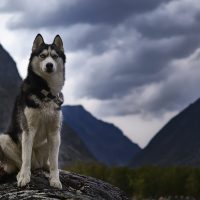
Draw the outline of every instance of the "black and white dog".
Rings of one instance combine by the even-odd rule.
[[[60,132],[62,119],[61,106],[63,102],[63,96],[60,90],[63,88],[65,77],[65,68],[64,66],[66,57],[65,57],[62,39],[57,35],[52,44],[45,44],[42,36],[38,34],[35,39],[33,44],[32,51],[28,68],[28,75],[22,83],[20,92],[16,99],[11,122],[7,132],[1,135],[0,136],[0,159],[6,172],[10,174],[19,170],[19,172],[17,176],[18,186],[22,187],[30,183],[31,169],[42,168],[48,169],[50,172],[50,186],[58,188],[63,188],[59,179],[58,160],[60,141]]]

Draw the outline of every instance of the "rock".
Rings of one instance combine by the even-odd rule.
[[[37,199],[41,199],[56,200],[58,199],[73,200],[128,200],[125,194],[116,187],[97,179],[65,171],[60,171],[60,179],[62,183],[63,189],[61,190],[50,187],[48,179],[49,173],[39,169],[32,172],[31,181],[26,187],[22,188],[17,187],[16,175],[9,175],[1,176],[0,181],[0,199],[10,199],[14,200],[23,199],[30,200]]]

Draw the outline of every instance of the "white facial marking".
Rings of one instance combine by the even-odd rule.
[[[48,50],[46,49],[41,52],[40,55],[34,57],[31,62],[32,68],[34,72],[45,80],[47,81],[48,85],[50,88],[53,95],[57,95],[61,90],[64,84],[64,64],[62,58],[58,56],[57,58],[53,58],[53,55],[58,55],[55,50],[52,50],[49,46]],[[52,63],[53,67],[53,72],[49,73],[48,73],[46,69],[46,64],[48,63]],[[41,54],[44,54],[45,56],[44,58],[40,57]]]
[[[49,50],[44,49],[46,50],[43,50],[41,54],[45,54],[47,56],[49,52],[47,51]]]
[[[57,66],[55,62],[52,57],[49,56],[47,57],[41,62],[40,63],[40,67],[42,71],[48,73],[47,70],[46,66],[49,62],[50,63],[53,65],[52,73],[56,72],[57,68]]]

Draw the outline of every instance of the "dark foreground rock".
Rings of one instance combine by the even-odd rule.
[[[10,199],[14,200],[23,199],[25,200],[40,199],[57,200],[55,199],[72,200],[126,200],[128,199],[122,191],[115,187],[109,184],[91,177],[84,176],[77,174],[71,173],[64,171],[60,171],[60,178],[62,183],[63,189],[61,190],[50,187],[48,179],[49,174],[41,170],[35,170],[32,174],[30,184],[23,188],[17,188],[16,175],[3,176],[0,180],[0,199]]]

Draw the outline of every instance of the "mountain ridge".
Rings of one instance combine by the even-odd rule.
[[[130,165],[131,166],[156,165],[163,166],[180,165],[193,166],[197,167],[200,166],[200,124],[198,119],[200,119],[200,99],[198,99],[193,103],[192,103],[169,121],[155,136],[145,148],[135,156]]]
[[[8,52],[4,49],[2,45],[0,43],[0,68],[2,72],[1,74],[0,72],[0,91],[1,99],[0,114],[1,112],[0,119],[1,123],[0,124],[0,132],[2,132],[6,130],[9,122],[11,118],[11,115],[15,100],[17,94],[22,80],[17,70],[16,64]]]
[[[71,127],[77,132],[88,148],[99,161],[109,165],[125,165],[129,162],[133,155],[140,151],[140,147],[136,144],[131,141],[125,136],[121,130],[114,125],[110,123],[105,122],[102,120],[95,118],[92,114],[85,110],[83,106],[67,105],[62,108],[63,112],[63,116],[64,121],[68,122]]]

